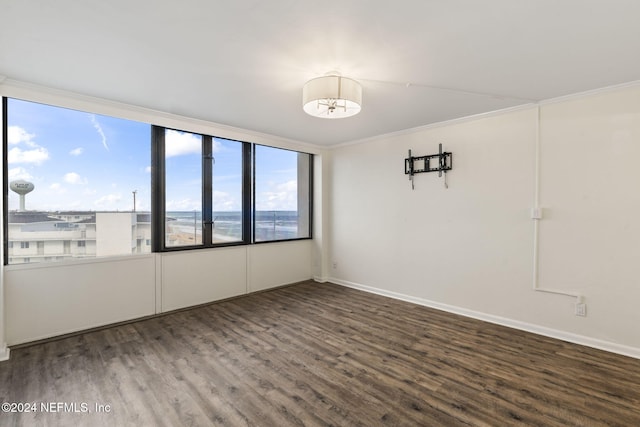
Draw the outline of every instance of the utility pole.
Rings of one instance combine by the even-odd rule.
[[[137,190],[133,190],[135,191],[132,191],[133,197],[133,212],[136,212],[136,196]]]

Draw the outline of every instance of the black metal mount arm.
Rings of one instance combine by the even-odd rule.
[[[442,144],[439,144],[439,153],[430,155],[420,156],[412,156],[411,150],[408,151],[408,158],[405,158],[405,174],[409,176],[409,178],[412,183],[412,189],[414,188],[413,179],[414,174],[429,172],[438,172],[439,176],[452,169],[452,152],[443,152]]]

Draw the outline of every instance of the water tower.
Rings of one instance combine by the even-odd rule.
[[[20,195],[20,206],[19,211],[25,211],[25,195],[30,192],[34,190],[34,187],[33,183],[28,182],[24,180],[18,180],[10,182],[10,189],[16,193]]]

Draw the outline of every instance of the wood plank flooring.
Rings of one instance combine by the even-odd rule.
[[[13,350],[10,361],[0,363],[0,402],[36,403],[36,413],[0,413],[1,426],[210,426],[510,426],[640,426],[640,361],[330,284],[304,283],[159,317]],[[108,412],[96,410],[96,404],[110,407]]]

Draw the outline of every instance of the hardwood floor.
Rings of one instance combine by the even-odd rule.
[[[0,426],[108,425],[157,426],[194,425],[249,426],[495,426],[518,425],[561,426],[640,426],[640,361],[334,285],[308,282],[129,324],[12,350],[10,361],[0,363],[0,402],[36,403],[36,413],[0,413]]]

